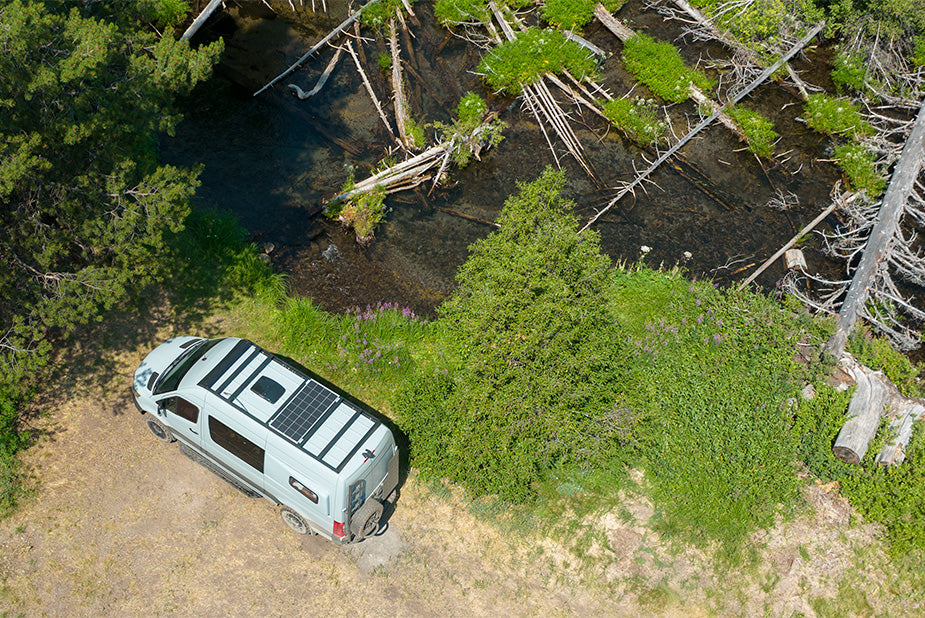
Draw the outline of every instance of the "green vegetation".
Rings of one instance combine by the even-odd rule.
[[[379,67],[383,71],[387,71],[391,69],[392,59],[390,55],[385,53],[379,53],[377,57],[377,63]]]
[[[485,23],[491,20],[491,13],[489,9],[487,0],[437,0],[434,6],[434,12],[438,23],[447,27],[455,25],[472,25]],[[502,9],[506,8],[514,10],[528,7],[533,4],[532,0],[500,0],[495,3]]]
[[[658,109],[652,99],[646,100],[637,97],[633,100],[622,98],[605,101],[601,105],[601,109],[604,114],[615,126],[619,128],[632,140],[642,146],[653,145],[664,141],[667,135],[667,123],[658,117]]]
[[[808,126],[820,133],[832,135],[840,135],[849,138],[855,138],[873,134],[873,128],[861,115],[859,106],[844,98],[833,97],[823,93],[809,95],[805,107],[805,120]]]
[[[625,4],[626,0],[576,0],[546,0],[542,6],[542,17],[547,23],[566,30],[578,30],[593,20],[595,7],[599,2],[611,13],[618,11]]]
[[[512,94],[518,94],[523,86],[532,84],[541,78],[546,72],[559,73],[565,68],[578,79],[595,74],[597,65],[593,55],[578,44],[566,38],[559,30],[530,28],[518,34],[516,39],[497,46],[488,52],[479,64],[478,71],[492,88]]]
[[[729,32],[744,44],[760,53],[770,52],[781,46],[787,35],[797,34],[807,24],[815,24],[823,18],[823,11],[818,8],[813,0],[758,0],[749,3],[740,10],[722,10],[718,18],[714,17],[719,27]],[[715,15],[723,4],[723,0],[693,0],[692,4],[698,7],[708,15]]]
[[[629,431],[632,420],[622,409],[617,392],[621,348],[609,335],[610,317],[603,302],[610,271],[608,258],[600,254],[595,235],[578,236],[577,221],[559,195],[565,177],[548,169],[536,182],[521,186],[521,194],[509,199],[498,219],[500,230],[473,245],[471,256],[458,275],[460,289],[439,311],[455,356],[451,375],[420,376],[398,402],[399,420],[411,440],[413,460],[430,474],[460,482],[476,494],[494,494],[521,502],[535,494],[533,485],[559,466],[577,467],[597,466],[619,455],[621,432]]]
[[[0,335],[0,509],[9,508],[19,491],[15,452],[28,442],[20,433],[16,411],[25,406],[31,382],[38,379],[50,353],[49,331],[64,337],[81,325],[101,318],[102,313],[170,273],[163,255],[169,251],[168,242],[181,228],[189,210],[188,201],[197,184],[197,172],[158,164],[155,132],[171,133],[179,119],[172,105],[175,96],[188,93],[196,83],[208,76],[221,48],[221,42],[193,49],[173,37],[172,28],[185,14],[186,4],[175,0],[148,0],[129,4],[58,2],[40,3],[4,2],[0,7],[0,139],[0,315],[4,331]]]
[[[384,30],[388,24],[390,20],[395,18],[397,11],[404,11],[404,6],[401,0],[377,0],[379,1],[364,9],[359,19],[362,24],[373,29],[380,31]],[[413,4],[415,0],[408,0],[408,4]]]
[[[354,230],[358,242],[364,243],[372,239],[375,227],[383,218],[385,213],[384,201],[385,189],[377,186],[374,190],[356,195],[326,212],[329,217],[336,219]],[[343,187],[342,192],[350,191],[352,181]]]
[[[704,74],[686,67],[677,48],[669,43],[658,41],[643,33],[639,33],[627,40],[624,45],[623,60],[626,67],[632,73],[656,95],[665,100],[678,103],[687,99],[690,95],[690,87],[692,83],[706,93],[714,88],[714,82]]]
[[[831,74],[832,80],[839,92],[846,90],[863,93],[867,71],[863,60],[859,55],[843,51],[835,55],[833,62],[834,67]]]
[[[773,129],[773,122],[759,113],[740,106],[734,106],[726,109],[727,114],[741,127],[746,136],[749,151],[759,156],[771,157],[775,143],[779,136]]]
[[[835,152],[835,160],[844,172],[850,186],[854,190],[867,192],[868,196],[875,198],[883,192],[886,186],[886,179],[878,173],[875,164],[875,155],[862,145],[855,143],[850,143],[836,147]]]
[[[487,119],[488,107],[485,101],[478,95],[474,93],[468,93],[461,98],[456,110],[456,117],[451,124],[435,122],[433,126],[441,135],[441,142],[461,142],[465,144],[453,151],[453,162],[461,168],[466,166],[477,151],[485,145],[492,148],[503,140],[502,130],[507,126],[504,122],[496,119]]]

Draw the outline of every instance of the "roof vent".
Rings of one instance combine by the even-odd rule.
[[[275,381],[265,376],[261,376],[254,384],[251,388],[252,391],[267,401],[272,404],[276,403],[285,392],[285,388]]]

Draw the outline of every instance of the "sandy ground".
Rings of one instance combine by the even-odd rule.
[[[647,524],[653,508],[644,501],[629,498],[618,512],[603,513],[591,526],[600,532],[581,557],[554,542],[507,533],[498,524],[472,514],[454,493],[433,491],[412,473],[383,534],[346,549],[289,531],[270,502],[244,496],[170,446],[154,440],[127,395],[128,376],[143,356],[168,331],[149,329],[120,339],[118,355],[99,361],[78,350],[70,354],[74,362],[41,401],[49,413],[34,422],[45,433],[23,458],[34,475],[35,494],[0,525],[0,615],[132,616],[174,614],[188,616],[314,615],[478,616],[517,615],[633,616],[638,615],[814,615],[813,599],[834,596],[848,576],[861,590],[858,614],[897,608],[883,590],[881,573],[872,567],[859,567],[859,556],[879,557],[876,527],[852,524],[849,506],[824,488],[809,487],[807,514],[756,538],[763,566],[735,576],[717,572],[699,551],[666,543]]]

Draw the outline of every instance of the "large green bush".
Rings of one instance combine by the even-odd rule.
[[[409,387],[398,405],[400,420],[411,440],[413,461],[426,472],[461,483],[475,494],[497,494],[506,499],[527,500],[535,494],[535,484],[557,467],[598,466],[620,450],[620,435],[631,423],[630,413],[621,406],[619,381],[622,347],[612,336],[613,319],[606,308],[606,291],[611,274],[609,259],[600,254],[596,234],[577,234],[577,219],[570,212],[571,205],[558,196],[564,181],[562,173],[547,170],[537,181],[520,186],[520,193],[507,201],[498,221],[500,229],[472,246],[470,258],[459,270],[459,290],[439,309],[448,340],[455,343],[450,375],[423,375]]]

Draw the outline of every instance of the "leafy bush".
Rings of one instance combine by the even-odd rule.
[[[774,144],[779,136],[773,129],[773,122],[759,113],[740,106],[734,106],[726,109],[728,114],[742,129],[746,136],[749,151],[759,156],[769,157],[773,154]]]
[[[397,11],[404,11],[404,6],[401,0],[379,0],[379,1],[364,9],[359,19],[362,24],[367,26],[376,30],[383,30],[387,25],[390,19],[394,19]],[[413,4],[415,0],[409,0],[409,4]]]
[[[418,378],[408,389],[398,405],[401,424],[411,439],[415,464],[435,476],[459,482],[475,494],[493,494],[520,502],[535,497],[537,483],[558,467],[599,466],[620,453],[621,435],[632,423],[631,414],[619,404],[620,345],[615,345],[607,327],[613,322],[605,308],[605,291],[610,276],[609,259],[600,253],[596,234],[577,234],[577,220],[559,194],[564,182],[564,174],[547,169],[536,182],[520,185],[520,194],[508,199],[498,219],[501,228],[471,247],[471,256],[458,273],[459,290],[439,309],[447,340],[453,342],[453,370],[448,377],[439,373]]]
[[[805,119],[808,126],[820,133],[833,135],[834,134],[855,137],[873,134],[873,128],[861,115],[859,107],[847,99],[834,97],[822,93],[809,95],[805,108]]]
[[[436,122],[432,124],[441,134],[441,142],[455,142],[457,146],[453,154],[453,159],[457,166],[462,167],[466,166],[473,156],[485,145],[492,147],[500,143],[503,139],[502,131],[507,125],[500,120],[487,118],[488,107],[484,100],[475,93],[467,93],[460,101],[457,107],[455,120],[450,124]]]
[[[883,192],[886,186],[886,179],[879,175],[876,169],[874,154],[862,145],[855,143],[849,143],[835,148],[835,159],[845,174],[851,187],[858,191],[864,190],[871,198],[875,198]]]
[[[655,144],[664,140],[667,134],[667,124],[659,118],[656,106],[652,100],[618,98],[604,102],[601,106],[602,112],[613,124],[625,132],[628,137],[641,146],[645,146]]]
[[[329,210],[327,214],[353,229],[359,243],[368,242],[373,236],[375,227],[383,218],[385,214],[384,202],[385,190],[381,187],[376,187],[371,191],[359,194],[352,197],[336,209]]]
[[[834,66],[831,75],[833,81],[840,93],[843,89],[847,89],[857,92],[863,92],[865,83],[866,69],[863,60],[859,55],[844,51],[840,51],[835,57],[833,62]]]
[[[888,339],[872,335],[866,325],[859,323],[853,327],[848,343],[847,349],[856,359],[860,363],[875,370],[883,372],[903,394],[913,397],[921,397],[925,394],[919,381],[921,370],[919,366],[913,364],[907,356],[900,353],[891,346]]]
[[[658,41],[643,33],[638,33],[624,43],[623,60],[627,69],[631,72],[655,94],[663,99],[677,103],[689,98],[691,83],[705,92],[712,90],[714,82],[701,72],[687,68],[677,48],[669,43]]]
[[[0,518],[6,516],[16,505],[18,501],[26,492],[23,475],[17,453],[29,446],[29,435],[20,430],[19,408],[25,403],[26,398],[21,391],[21,389],[5,383],[0,383]]]
[[[917,67],[925,67],[925,35],[920,35],[915,38],[915,43],[911,60]]]
[[[559,30],[530,28],[518,34],[515,40],[503,43],[489,51],[479,64],[478,71],[492,88],[514,94],[519,93],[524,86],[535,82],[548,72],[557,73],[566,69],[579,79],[595,73],[597,68],[596,62],[592,54],[577,43],[567,39]]]
[[[579,30],[594,19],[594,9],[600,0],[546,0],[542,7],[542,16],[546,22],[559,28],[567,30]],[[622,8],[626,0],[604,0],[602,3],[607,10],[612,13]]]

